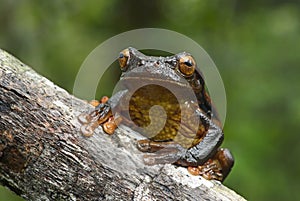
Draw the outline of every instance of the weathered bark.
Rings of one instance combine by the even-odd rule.
[[[141,154],[135,148],[134,132],[125,127],[118,128],[116,134],[109,136],[103,133],[101,128],[95,130],[95,135],[89,138],[83,137],[79,131],[80,125],[76,118],[81,112],[92,110],[91,106],[85,102],[74,97],[45,78],[37,74],[31,69],[4,51],[0,50],[0,182],[22,197],[29,200],[244,200],[244,199],[218,182],[208,181],[200,177],[190,176],[184,168],[178,168],[172,165],[145,166],[141,159]]]

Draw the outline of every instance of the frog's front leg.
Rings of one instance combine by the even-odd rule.
[[[102,125],[104,131],[108,134],[113,134],[117,126],[117,122],[114,118],[112,112],[112,108],[116,107],[118,105],[118,101],[126,94],[127,90],[123,90],[115,94],[112,98],[108,99],[107,97],[103,97],[100,102],[94,101],[93,101],[92,105],[96,106],[94,110],[90,113],[84,113],[78,116],[78,121],[82,124],[81,129],[81,131],[83,135],[88,137],[93,135],[94,130],[100,125]]]
[[[78,116],[78,119],[81,124],[82,124],[81,129],[81,131],[83,135],[88,137],[92,136],[95,129],[100,125],[105,125],[108,121],[108,120],[112,118],[112,114],[110,105],[107,103],[100,102],[91,113],[84,113]],[[95,102],[93,102],[93,104],[98,104]],[[105,129],[104,130],[106,133]]]

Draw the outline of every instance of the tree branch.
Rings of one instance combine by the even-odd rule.
[[[37,74],[30,68],[0,49],[0,182],[22,197],[29,200],[244,200],[244,199],[218,182],[206,180],[200,177],[190,176],[184,168],[178,168],[172,165],[145,166],[142,161],[141,154],[135,147],[135,136],[130,128],[122,127],[116,130],[116,134],[109,136],[103,133],[101,128],[95,130],[95,135],[89,138],[83,137],[79,131],[80,126],[76,117],[84,111],[91,111],[92,107],[85,102],[74,97],[45,78]]]

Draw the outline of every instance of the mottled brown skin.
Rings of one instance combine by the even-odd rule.
[[[214,179],[223,181],[230,171],[233,165],[233,158],[229,150],[218,148],[223,140],[223,134],[220,121],[214,112],[209,95],[206,91],[204,81],[201,73],[197,70],[195,60],[187,53],[180,53],[176,55],[168,57],[156,57],[146,56],[133,48],[128,48],[120,53],[119,61],[121,69],[123,73],[120,79],[123,88],[110,99],[106,97],[101,100],[99,104],[94,102],[95,110],[89,114],[83,114],[79,116],[79,121],[83,124],[82,129],[82,133],[86,136],[91,136],[95,128],[101,125],[106,133],[112,134],[119,123],[125,124],[138,131],[147,138],[137,142],[137,148],[141,151],[147,153],[144,157],[144,162],[149,165],[168,163],[172,163],[183,166],[187,166],[190,173],[194,175],[200,175],[207,179]],[[191,101],[188,95],[184,96],[190,88],[196,99]],[[163,108],[164,113],[159,110],[152,110],[154,105]],[[172,89],[179,93],[184,95],[179,98],[173,93]],[[160,122],[164,122],[163,126],[159,128]],[[111,115],[114,113],[116,119]]]

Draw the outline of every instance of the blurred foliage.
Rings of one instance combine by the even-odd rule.
[[[86,56],[98,45],[105,40],[119,33],[136,28],[159,27],[174,30],[186,35],[198,42],[210,55],[218,67],[226,87],[228,102],[228,109],[225,127],[225,142],[223,146],[231,149],[235,157],[236,163],[225,184],[250,200],[299,200],[299,178],[300,162],[298,156],[300,152],[300,141],[298,133],[300,129],[300,95],[299,91],[300,57],[300,2],[296,0],[279,1],[279,0],[228,1],[214,0],[209,1],[185,0],[170,1],[166,0],[141,1],[137,0],[85,1],[73,0],[33,1],[0,0],[0,48],[5,49],[31,66],[37,71],[71,92],[76,73]],[[109,94],[112,81],[118,79],[119,70],[111,70],[103,85],[101,94]],[[13,198],[1,189],[0,200],[13,200]],[[101,57],[98,64],[101,65]]]

